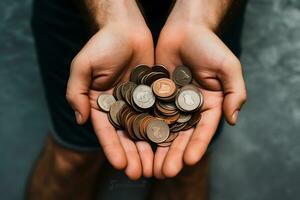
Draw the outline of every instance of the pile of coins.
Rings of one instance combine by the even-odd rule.
[[[100,94],[97,100],[98,105],[101,110],[108,113],[108,119],[115,128],[119,129],[123,129],[127,131],[131,139],[136,140],[144,140],[153,142],[161,146],[169,146],[181,131],[189,129],[197,124],[201,117],[200,109],[203,104],[203,96],[197,87],[193,82],[192,74],[188,67],[184,66],[179,66],[175,69],[171,78],[169,72],[165,66],[161,65],[156,65],[152,67],[145,65],[138,65],[132,70],[129,81],[118,84],[114,89],[113,94],[104,93]]]

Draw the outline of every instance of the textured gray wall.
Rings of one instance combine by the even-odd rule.
[[[244,110],[240,113],[239,124],[234,128],[227,126],[217,145],[212,164],[212,187],[211,194],[213,200],[275,200],[300,199],[300,193],[300,144],[300,4],[300,0],[249,0],[243,37],[243,51],[242,60],[249,98]],[[38,154],[49,125],[49,120],[35,56],[29,24],[31,0],[16,1],[0,0],[0,83],[1,87],[0,108],[0,199],[18,200],[22,198],[26,180],[32,163]],[[133,187],[137,190],[143,186],[143,181]],[[120,184],[126,185],[126,179],[116,179],[121,180]],[[106,180],[108,187],[112,186],[110,181]]]
[[[300,199],[300,193],[300,118],[300,0],[250,0],[247,9],[245,27],[243,33],[243,47],[242,62],[244,66],[244,73],[248,90],[248,101],[244,109],[240,114],[239,123],[234,129],[227,126],[217,148],[214,158],[212,177],[213,188],[211,193],[214,199],[243,200]]]

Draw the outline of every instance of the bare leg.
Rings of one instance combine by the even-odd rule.
[[[200,162],[193,166],[185,166],[184,168],[176,177],[163,180],[156,180],[153,186],[152,190],[150,194],[150,199],[153,200],[169,200],[167,199],[174,200],[209,200],[208,194],[209,190],[209,155],[207,154],[202,158]]]
[[[97,192],[97,183],[99,176],[100,167],[104,161],[104,155],[101,151],[97,152],[78,152],[67,149],[56,143],[50,138],[49,138],[41,155],[36,164],[28,183],[26,197],[29,200],[53,200],[78,199],[83,200],[95,199]]]

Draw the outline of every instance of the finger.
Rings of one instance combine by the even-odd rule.
[[[177,175],[180,172],[184,165],[183,158],[184,151],[193,132],[193,128],[183,132],[180,132],[176,139],[173,141],[168,152],[164,161],[163,168],[163,174],[167,177],[173,177]]]
[[[70,74],[67,86],[66,97],[67,100],[71,106],[75,113],[77,124],[81,124],[85,123],[89,116],[90,111],[90,107],[88,95],[88,92],[91,81],[91,69],[88,63],[89,63],[84,57],[76,56],[72,62],[70,72]]]
[[[224,62],[223,70],[219,76],[219,78],[222,83],[222,84],[224,91],[225,96],[223,104],[223,110],[225,114],[227,121],[232,125],[234,125],[237,121],[238,113],[242,106],[245,102],[247,98],[245,83],[243,77],[241,65],[239,60],[237,59],[232,60],[234,61],[230,61]]]
[[[221,41],[219,37],[208,30],[202,30],[207,32],[204,38],[202,35],[198,35],[189,42],[181,46],[181,52],[183,61],[194,69],[197,80],[199,82],[208,89],[215,90],[223,89],[225,96],[223,104],[223,109],[228,123],[234,125],[237,120],[237,114],[246,99],[246,91],[242,73],[241,65],[239,61],[226,45]],[[221,85],[217,83],[221,80]]]
[[[136,180],[140,178],[142,174],[142,168],[141,161],[139,156],[138,151],[136,147],[134,142],[130,139],[129,139],[127,134],[123,131],[118,131],[117,130],[120,141],[125,151],[128,163],[127,168],[126,166],[125,172],[128,177],[133,180]]]
[[[218,76],[219,80],[221,81],[225,96],[223,103],[223,110],[227,120],[229,124],[234,125],[237,121],[238,113],[242,106],[245,102],[247,97],[246,93],[246,89],[242,73],[241,65],[238,59],[233,56],[231,57],[235,59],[232,59],[228,60],[223,63],[223,67]]]
[[[93,126],[98,139],[108,160],[114,168],[119,169],[119,170],[124,169],[127,165],[127,160],[126,156],[125,151],[120,142],[119,138],[115,129],[110,123],[107,118],[107,114],[94,109],[92,109],[91,116]]]
[[[216,107],[210,110],[208,110],[202,113],[202,116],[200,121],[197,125],[185,150],[184,155],[184,160],[185,164],[189,165],[193,165],[197,163],[199,161],[206,151],[209,144],[212,138],[216,131],[221,118],[222,112],[221,108]]]
[[[149,143],[148,143],[144,141],[139,141],[135,143],[139,154],[140,159],[141,159],[143,175],[145,177],[152,177],[153,173],[153,162],[154,154],[152,149]]]
[[[157,179],[164,179],[165,177],[162,171],[163,164],[166,156],[169,149],[169,147],[157,147],[154,157],[154,167],[153,171],[154,175]]]

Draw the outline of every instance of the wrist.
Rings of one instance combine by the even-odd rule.
[[[144,22],[144,20],[137,5],[135,0],[86,0],[86,4],[95,24],[97,28],[103,27],[109,24],[122,24],[133,23]]]
[[[217,30],[219,26],[222,22],[227,12],[230,8],[232,4],[233,0],[177,0],[175,5],[172,11],[173,12],[181,13],[180,19],[185,23],[189,24],[190,25],[200,25],[205,27],[213,31],[217,31]]]

